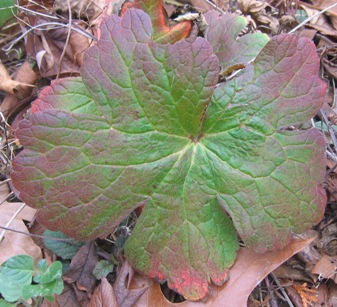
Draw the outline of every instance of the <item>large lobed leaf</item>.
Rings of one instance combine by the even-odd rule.
[[[287,35],[274,37],[259,54],[253,64],[248,64],[240,76],[226,83],[217,84],[220,71],[218,57],[212,53],[212,45],[203,38],[188,38],[172,45],[155,43],[151,38],[152,30],[150,18],[142,11],[129,9],[123,17],[111,16],[103,22],[101,41],[86,53],[80,78],[58,80],[43,91],[33,107],[31,119],[22,121],[17,134],[25,149],[14,161],[13,183],[26,203],[39,209],[38,220],[52,230],[60,230],[73,238],[88,240],[110,233],[136,206],[146,205],[133,233],[127,242],[125,252],[134,268],[152,277],[168,280],[168,285],[189,299],[196,300],[206,296],[210,280],[219,285],[226,281],[228,268],[234,263],[238,247],[237,232],[248,246],[261,252],[281,248],[288,242],[290,234],[303,232],[322,219],[325,203],[325,193],[322,187],[325,163],[323,137],[316,129],[290,131],[287,127],[310,119],[321,106],[326,87],[317,75],[319,65],[314,46],[309,40]]]

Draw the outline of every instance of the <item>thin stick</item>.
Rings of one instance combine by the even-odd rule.
[[[0,206],[7,201],[7,199],[13,195],[14,195],[14,192],[10,192],[5,199],[4,199],[0,202]]]
[[[13,215],[10,220],[9,220],[5,226],[7,228],[8,228],[8,227],[17,216],[23,209],[26,205],[24,202],[20,207]],[[7,230],[7,229],[5,229],[1,232],[0,237],[0,242],[2,241],[4,237]]]
[[[71,9],[70,0],[67,0],[68,12],[68,31],[66,41],[60,57],[58,72],[56,78],[57,79],[58,79],[61,72],[62,63],[65,55],[66,49],[69,43],[72,27],[71,28],[72,20],[72,14]]]
[[[336,131],[333,129],[333,125],[331,123],[328,119],[323,109],[322,108],[319,112],[320,116],[321,116],[322,120],[327,126],[328,130],[330,134],[330,136],[334,146],[334,148],[337,148],[337,140],[335,135]]]
[[[204,1],[210,5],[215,9],[221,13],[221,14],[225,14],[226,13],[215,4],[209,0],[202,0]]]
[[[289,306],[290,307],[295,307],[291,301],[289,297],[285,291],[283,287],[278,280],[276,276],[272,273],[269,274],[273,277],[273,278],[275,282],[279,288],[283,295],[285,300],[286,300]]]
[[[44,239],[48,239],[56,241],[72,242],[77,241],[71,238],[55,238],[41,235],[33,234],[21,231],[6,227],[2,226],[0,226],[0,229],[3,229],[7,231],[10,231],[25,235],[32,237],[34,237]]]

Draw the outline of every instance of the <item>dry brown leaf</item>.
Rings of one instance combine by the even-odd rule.
[[[5,66],[1,63],[0,64],[0,91],[5,91],[5,92],[13,95],[17,95],[19,86],[22,86],[35,87],[34,85],[18,81],[19,80],[12,80],[12,79],[8,73],[8,72]]]
[[[9,116],[19,105],[19,102],[29,97],[32,93],[32,87],[18,87],[16,95],[7,94],[0,106],[0,112],[2,112],[5,117]],[[38,77],[34,70],[31,68],[30,63],[26,60],[16,73],[15,80],[21,83],[21,82],[33,85],[38,79]]]
[[[34,242],[30,236],[24,234],[11,231],[6,231],[4,238],[0,243],[0,264],[7,260],[9,258],[13,256],[21,254],[25,254],[29,255],[33,257],[36,263],[41,259],[41,250]],[[34,218],[36,210],[29,207],[25,206],[22,210],[7,227],[15,230],[30,234],[23,220],[30,222],[32,222]],[[24,203],[12,203],[4,202],[0,207],[0,226],[5,227],[9,221],[15,214]],[[4,185],[0,187],[0,201],[6,198],[9,192],[8,188]],[[0,233],[2,233],[3,229],[0,229]]]
[[[313,307],[323,307],[321,306],[328,307],[332,307],[334,306],[329,303],[329,291],[328,287],[326,283],[321,283],[317,289],[318,297],[318,302],[313,305]]]
[[[336,1],[334,0],[313,0],[311,5],[319,10],[327,9],[326,8],[336,3]],[[337,6],[336,6],[323,13],[328,16],[332,24],[334,29],[337,30]]]
[[[58,302],[59,306],[66,307],[74,307],[81,306],[76,296],[73,286],[66,283],[64,283],[64,289],[62,293],[62,294],[56,296],[57,304]]]
[[[337,37],[337,29],[336,27],[337,23],[336,16],[330,16],[330,10],[322,14],[320,14],[313,18],[307,26],[315,29],[324,35],[331,36],[335,38]],[[319,1],[313,1],[317,3],[313,5],[308,3],[300,2],[301,3],[300,7],[304,9],[308,16],[308,18],[318,13],[323,9],[327,7],[332,4],[336,0],[330,1],[324,0],[324,5],[319,3]],[[336,6],[334,10],[337,10]]]
[[[67,272],[63,277],[63,280],[67,283],[72,285],[77,297],[77,300],[83,305],[87,305],[94,291],[96,280],[92,273],[95,266],[98,261],[98,258],[96,250],[95,243],[92,241],[88,242],[80,248],[76,254],[72,259],[69,270]]]
[[[264,1],[252,0],[238,0],[238,3],[241,10],[245,15],[249,15],[253,18],[257,25],[263,26],[265,31],[269,32],[267,33],[277,34],[280,26],[279,19],[275,17],[272,13],[273,9],[269,4]]]
[[[138,289],[130,289],[130,285],[134,275],[134,271],[127,260],[125,260],[120,271],[119,272],[116,280],[113,287],[116,298],[120,306],[127,307],[135,306],[134,305],[147,289],[147,286],[141,287],[136,288]]]
[[[312,271],[313,274],[317,274],[322,278],[328,279],[332,279],[336,284],[337,282],[337,257],[327,256],[329,255],[323,255],[313,268]]]
[[[69,41],[67,40],[69,27],[52,27],[49,29],[36,29],[27,34],[25,44],[27,56],[36,59],[39,67],[41,76],[47,78],[54,78],[58,75],[62,77],[69,76],[75,76],[79,75],[79,70],[82,60],[82,53],[87,50],[91,42],[89,38],[71,29]],[[32,27],[36,26],[42,23],[47,24],[54,20],[38,15],[27,14],[22,17],[20,24],[23,29],[26,29],[28,23]],[[85,30],[80,28],[85,26],[84,22],[78,22],[73,26],[85,33]]]
[[[105,307],[118,306],[118,304],[116,298],[114,294],[113,289],[109,282],[108,282],[106,278],[103,278],[100,285],[96,288],[94,293],[88,305],[88,307]]]
[[[333,307],[337,306],[337,285],[335,283],[331,283],[330,285],[329,283],[329,300],[328,304],[329,303],[328,307]]]
[[[134,306],[137,307],[155,307],[159,306],[164,307],[172,307],[176,306],[183,307],[207,307],[230,306],[246,306],[248,298],[253,289],[271,272],[285,261],[311,243],[316,237],[311,237],[307,239],[295,239],[281,251],[277,251],[261,255],[248,248],[241,248],[235,263],[230,270],[230,280],[221,287],[212,286],[212,290],[210,296],[206,302],[190,302],[186,301],[178,305],[170,302],[165,298],[161,291],[159,284],[138,275],[134,278],[135,282],[131,286],[137,284],[143,287],[147,285],[149,288]]]
[[[96,0],[97,1],[87,0],[71,0],[70,5],[71,11],[73,15],[80,19],[85,19],[90,21],[95,18],[96,18],[102,13],[104,9],[108,9],[108,15],[112,14],[113,6],[116,1]],[[68,15],[68,6],[67,1],[61,0],[54,0],[54,10],[66,16]],[[106,8],[107,2],[108,4],[108,8]]]

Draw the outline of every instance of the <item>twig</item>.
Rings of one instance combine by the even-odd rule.
[[[275,300],[274,290],[271,285],[269,280],[268,275],[265,279],[265,281],[268,291],[268,295],[269,293],[271,298],[270,301],[270,305],[273,307],[278,307],[278,304],[276,298]]]
[[[14,192],[10,192],[7,196],[8,197],[4,197],[6,198],[4,199],[0,202],[0,206],[8,200],[8,198],[14,195]]]
[[[72,27],[71,28],[72,20],[72,14],[71,9],[70,0],[67,0],[68,12],[68,31],[66,41],[60,57],[58,72],[57,71],[56,79],[58,79],[61,72],[62,63],[65,55],[66,49],[69,43]]]
[[[270,274],[277,285],[282,293],[283,294],[284,298],[289,305],[289,307],[295,307],[291,301],[289,297],[285,291],[283,287],[280,283],[277,278],[274,274],[275,273],[270,273]]]
[[[55,16],[47,14],[43,14],[43,13],[37,11],[33,11],[22,6],[16,5],[14,6],[21,10],[32,13],[34,15],[36,15],[49,18],[52,19],[58,20],[59,18]]]
[[[7,230],[9,230],[4,228],[8,228],[8,227],[17,216],[23,209],[26,205],[24,202],[20,207],[13,215],[7,223],[3,229],[5,229],[1,232],[0,237],[0,242],[2,241],[4,237],[6,232]]]
[[[202,0],[204,1],[210,5],[215,9],[221,13],[221,14],[225,14],[225,12],[215,4],[209,0]]]
[[[40,235],[28,233],[21,231],[10,228],[4,226],[0,226],[0,229],[3,229],[7,231],[10,231],[25,235],[32,237],[34,237],[44,239],[48,239],[56,241],[59,241],[70,242],[77,241],[71,238],[56,238]]]
[[[334,148],[337,148],[337,141],[335,133],[336,133],[331,123],[328,119],[323,109],[321,109],[318,114],[319,114],[322,120],[327,126],[330,136],[334,146]],[[334,152],[333,154],[335,154]]]

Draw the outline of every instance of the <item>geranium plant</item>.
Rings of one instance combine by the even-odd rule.
[[[82,240],[89,240],[109,234],[135,208],[146,205],[131,236],[126,243],[125,254],[136,270],[160,280],[168,279],[168,286],[193,301],[207,296],[209,281],[219,285],[225,281],[238,249],[238,236],[249,246],[260,252],[282,248],[288,243],[292,233],[301,233],[321,220],[324,210],[326,198],[323,187],[325,141],[317,129],[301,130],[290,128],[310,119],[322,105],[326,85],[318,76],[319,61],[314,46],[310,40],[292,35],[279,35],[269,40],[260,33],[237,38],[245,23],[243,18],[211,12],[205,15],[208,25],[203,37],[198,37],[193,29],[188,37],[180,40],[175,37],[168,43],[156,42],[150,18],[143,10],[130,8],[121,16],[110,16],[102,21],[100,42],[86,51],[80,77],[53,81],[34,103],[30,117],[21,122],[17,135],[25,149],[14,160],[13,184],[20,192],[21,199],[38,210],[38,220],[51,230],[59,230],[72,237]],[[238,65],[243,69],[231,80],[219,83],[221,71],[229,72]]]

